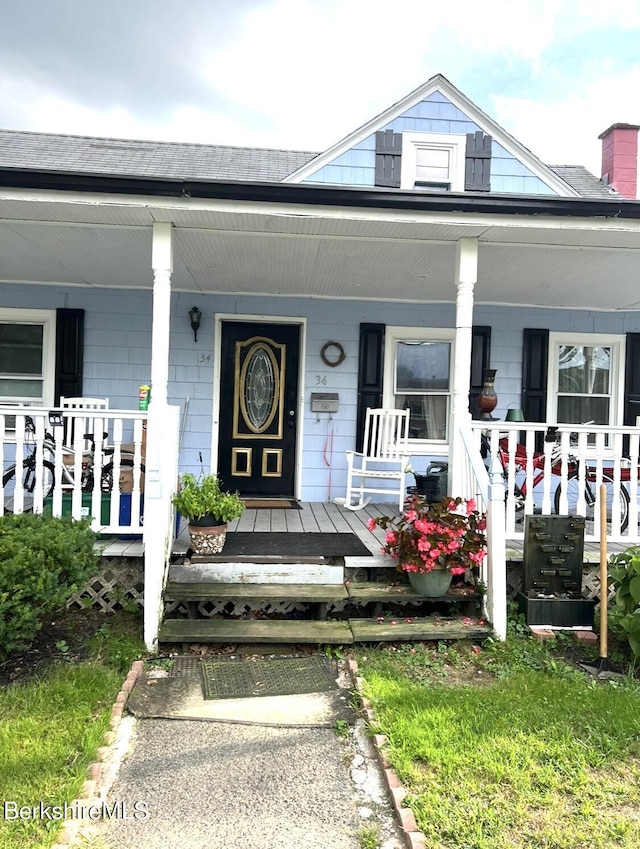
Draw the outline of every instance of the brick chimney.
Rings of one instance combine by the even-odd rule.
[[[638,137],[639,125],[617,123],[612,125],[598,136],[602,141],[602,181],[614,188],[624,197],[630,199],[637,199]]]

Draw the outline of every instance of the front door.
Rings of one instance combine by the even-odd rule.
[[[225,488],[239,491],[242,496],[265,497],[294,497],[298,396],[298,380],[300,327],[295,325],[224,321],[222,325],[218,473]]]

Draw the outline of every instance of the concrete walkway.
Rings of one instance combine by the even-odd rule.
[[[375,753],[361,720],[350,709],[350,680],[343,670],[333,691],[292,696],[203,701],[198,679],[170,678],[165,671],[145,669],[130,697],[129,706],[133,714],[121,722],[119,745],[125,755],[103,798],[106,813],[90,837],[89,845],[119,849],[295,849],[362,849],[365,835],[378,831],[378,847],[397,849],[405,845],[398,831]]]

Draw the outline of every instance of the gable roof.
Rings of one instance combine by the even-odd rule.
[[[0,168],[17,170],[146,178],[198,180],[206,181],[299,182],[301,173],[312,173],[339,154],[337,148],[349,147],[357,136],[381,120],[387,121],[390,115],[409,108],[410,102],[425,96],[426,90],[435,85],[451,98],[454,91],[459,101],[465,101],[465,108],[474,110],[473,119],[479,124],[478,116],[483,116],[494,135],[498,131],[504,135],[509,135],[477,108],[440,74],[327,151],[317,152],[130,139],[83,136],[27,131],[0,130]],[[589,198],[616,198],[619,194],[580,165],[545,165],[520,145],[523,150],[550,174],[561,180],[566,193]]]
[[[544,163],[496,122],[480,109],[441,74],[437,74],[425,83],[329,148],[285,178],[284,182],[300,182],[309,178],[321,168],[349,150],[435,92],[439,92],[512,155],[519,160],[536,176],[554,191],[562,195],[579,195],[577,191],[557,173]]]
[[[279,181],[318,154],[312,152],[154,141],[66,135],[24,131],[0,130],[0,167],[7,168],[55,171],[69,173],[85,173],[175,179],[269,181]]]

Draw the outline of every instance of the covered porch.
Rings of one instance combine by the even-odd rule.
[[[146,424],[143,536],[145,567],[145,638],[150,648],[156,643],[175,532],[170,500],[180,471],[217,470],[220,456],[220,327],[226,319],[270,319],[300,327],[300,360],[295,413],[298,423],[292,495],[304,504],[326,504],[322,517],[299,511],[323,533],[332,533],[325,521],[334,496],[345,492],[344,450],[355,447],[358,407],[364,399],[358,371],[358,329],[363,322],[451,332],[451,380],[445,392],[446,439],[412,446],[413,457],[421,464],[433,456],[448,459],[450,493],[475,498],[489,514],[488,613],[498,635],[505,635],[507,541],[520,538],[515,501],[509,502],[510,479],[483,458],[477,428],[468,414],[473,325],[495,325],[491,365],[498,368],[499,415],[521,396],[521,361],[500,337],[517,313],[521,327],[534,318],[549,325],[549,316],[579,316],[584,326],[594,326],[601,312],[610,331],[622,334],[640,329],[633,295],[640,244],[640,205],[628,201],[502,196],[429,196],[389,191],[352,190],[300,185],[136,180],[131,187],[108,177],[75,179],[61,175],[40,183],[37,175],[2,174],[0,209],[6,274],[1,287],[5,305],[25,310],[35,290],[52,304],[72,302],[94,310],[96,337],[101,316],[134,292],[141,312],[112,313],[112,323],[93,350],[92,395],[116,380],[130,363],[143,366],[126,374],[149,375],[152,391]],[[633,460],[624,475],[622,457],[637,456],[637,440],[616,451],[634,431],[611,425],[604,436],[584,436],[584,449],[601,448],[629,496],[630,520],[625,529],[615,523],[611,539],[620,544],[637,540],[637,477]],[[338,414],[322,418],[310,408],[310,392],[318,388],[339,394]],[[347,356],[340,370],[320,360],[319,352],[331,338],[339,340]],[[135,533],[136,525],[120,525],[120,496],[109,504],[107,531]],[[186,313],[197,298],[203,317],[198,343],[193,340]],[[52,403],[38,412],[37,455],[45,462],[41,449]],[[6,428],[0,442],[10,463],[10,451],[24,449]],[[83,494],[75,483],[70,497],[73,516],[82,516]],[[102,511],[102,492],[94,488],[91,497],[92,516]],[[52,493],[53,514],[63,511],[63,490]],[[141,435],[125,439],[124,434],[113,442],[133,442],[141,465]],[[560,464],[567,481],[571,444],[567,442]],[[542,495],[541,509],[552,513],[553,489]],[[136,427],[134,411],[119,410],[120,418]],[[355,514],[340,516],[340,523],[362,522]],[[130,332],[117,334],[117,321],[128,323]],[[516,440],[523,427],[503,427]]]

